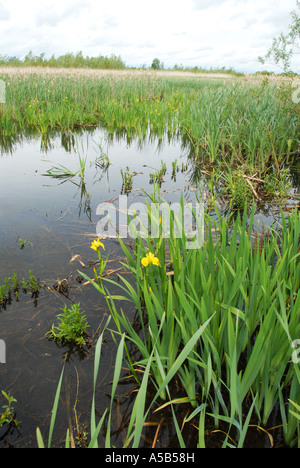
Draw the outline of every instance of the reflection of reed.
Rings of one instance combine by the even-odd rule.
[[[7,136],[5,134],[1,134],[1,131],[0,133],[0,153],[1,155],[8,154],[13,154],[16,149],[16,145],[22,142],[22,137],[21,135]]]
[[[88,193],[86,189],[86,185],[82,180],[79,185],[80,195],[80,199],[78,207],[79,209],[79,218],[81,215],[82,211],[88,218],[91,223],[92,221],[91,198],[89,193]]]

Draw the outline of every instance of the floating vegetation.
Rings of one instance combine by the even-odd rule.
[[[60,165],[61,166],[55,166],[47,170],[45,174],[42,175],[47,176],[54,178],[61,179],[62,179],[66,180],[74,178],[78,173],[78,171],[76,172],[74,172],[69,169],[65,167]]]

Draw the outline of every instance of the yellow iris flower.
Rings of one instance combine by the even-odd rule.
[[[93,241],[91,245],[91,249],[93,249],[93,250],[97,251],[100,246],[105,250],[104,244],[101,242],[99,238],[98,239]]]
[[[151,252],[150,252],[145,256],[147,257],[142,258],[141,262],[144,267],[146,267],[151,263],[156,266],[159,266],[159,259]]]

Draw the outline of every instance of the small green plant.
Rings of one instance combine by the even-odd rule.
[[[66,304],[63,309],[61,309],[63,313],[57,315],[58,320],[59,322],[57,326],[52,325],[51,330],[46,334],[55,341],[63,343],[74,343],[79,346],[85,346],[87,333],[88,323],[84,312],[80,310],[80,303],[76,304],[73,304],[69,309]]]
[[[128,194],[132,189],[132,182],[134,174],[130,172],[130,170],[128,166],[127,165],[126,170],[123,171],[121,168],[122,186],[122,193]]]
[[[26,294],[27,292],[27,283],[25,278],[23,277],[20,282],[20,284],[24,293]]]
[[[19,299],[19,295],[18,292],[19,288],[18,279],[16,274],[15,272],[12,276],[11,281],[12,279],[13,289],[14,293],[17,300]]]
[[[5,308],[7,303],[11,304],[12,296],[13,294],[16,298],[18,302],[19,298],[19,288],[21,287],[24,294],[25,294],[29,291],[36,300],[38,295],[39,290],[39,286],[37,281],[34,276],[31,270],[29,270],[29,278],[27,281],[24,277],[19,281],[16,272],[10,278],[4,277],[4,284],[0,284],[0,306]]]
[[[172,174],[171,179],[175,181],[176,183],[176,175],[179,171],[180,169],[177,162],[177,159],[174,159],[176,160],[172,162]]]
[[[165,163],[162,160],[161,162],[161,168],[157,171],[155,172],[153,169],[153,174],[150,174],[150,184],[156,184],[154,183],[161,185],[163,181],[163,177],[164,177],[167,171],[167,167]]]
[[[4,284],[8,294],[9,296],[11,293],[11,287],[8,279],[7,276],[4,280]]]
[[[31,270],[29,270],[29,284],[30,290],[33,295],[35,295],[37,294],[39,289],[38,284]]]
[[[12,405],[12,403],[17,402],[17,401],[10,393],[10,392],[6,393],[3,389],[2,394],[8,403],[4,405],[3,404],[2,409],[5,411],[2,413],[0,413],[0,427],[1,427],[6,424],[13,424],[17,427],[20,423],[20,421],[17,421],[14,416],[15,416],[15,411]]]
[[[6,287],[4,285],[0,285],[0,305],[5,305],[5,304],[7,300],[7,296]]]
[[[19,241],[20,249],[23,250],[26,246],[30,246],[31,245],[30,242],[21,238],[19,238],[18,241]]]

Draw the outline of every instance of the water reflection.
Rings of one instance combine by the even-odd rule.
[[[44,285],[36,302],[27,295],[20,295],[20,301],[12,300],[0,314],[1,338],[7,343],[8,365],[0,367],[0,388],[9,388],[18,401],[18,417],[24,424],[20,445],[36,446],[35,431],[37,425],[42,424],[47,427],[62,363],[66,360],[70,370],[75,365],[80,377],[80,386],[82,394],[80,411],[89,420],[93,369],[93,350],[86,349],[83,354],[73,347],[61,347],[43,337],[55,321],[56,315],[65,303],[79,302],[87,312],[93,335],[99,328],[99,324],[108,311],[105,301],[93,288],[87,288],[75,282],[75,278],[82,269],[93,277],[92,264],[95,259],[90,248],[90,242],[96,237],[97,207],[101,202],[116,200],[122,191],[122,172],[127,171],[132,177],[132,185],[127,192],[129,205],[131,200],[145,201],[144,191],[152,193],[153,172],[161,186],[162,196],[171,202],[180,200],[181,191],[187,200],[192,201],[202,194],[198,187],[207,192],[212,182],[211,171],[206,168],[204,161],[195,161],[188,138],[175,137],[167,133],[159,139],[150,135],[124,137],[124,132],[106,132],[99,127],[71,132],[27,133],[14,139],[0,138],[1,155],[0,162],[0,258],[0,283],[15,272],[20,276],[27,275],[29,268]],[[113,434],[116,441],[121,441],[130,417],[134,393],[130,398],[125,394],[133,388],[132,382],[128,381],[121,389],[124,396],[113,402],[117,417],[114,423]],[[96,408],[101,415],[110,399],[104,399],[103,386],[112,379],[115,346],[113,342],[108,342],[103,352],[102,376],[103,381],[99,387],[102,397]],[[263,203],[257,205],[257,230],[261,231],[264,224],[270,224],[280,216],[276,204]],[[55,294],[48,289],[48,285],[68,276],[73,278],[69,295]],[[51,167],[66,167],[74,174],[64,178],[44,176]],[[120,259],[122,253],[116,240],[107,239],[106,246],[112,260]],[[221,214],[233,216],[228,199],[220,196],[217,201]],[[17,445],[17,432],[0,433],[0,446],[4,445],[8,439]],[[300,185],[299,164],[295,165],[291,172],[294,191]],[[32,247],[21,250],[16,248],[17,232],[22,238],[30,240]],[[148,441],[152,441],[159,422],[154,420],[144,434]],[[132,310],[124,308],[139,334],[139,325]],[[79,154],[84,162],[84,178],[78,174]],[[222,192],[222,185],[214,182],[212,190],[216,197]],[[66,418],[58,425],[60,436],[66,434]],[[162,440],[167,440],[172,434],[166,435],[170,430],[166,420]],[[212,200],[206,197],[206,208],[213,214]],[[129,350],[135,360],[139,359],[133,347]],[[78,256],[81,262],[70,261]],[[73,389],[78,382],[73,378]]]

